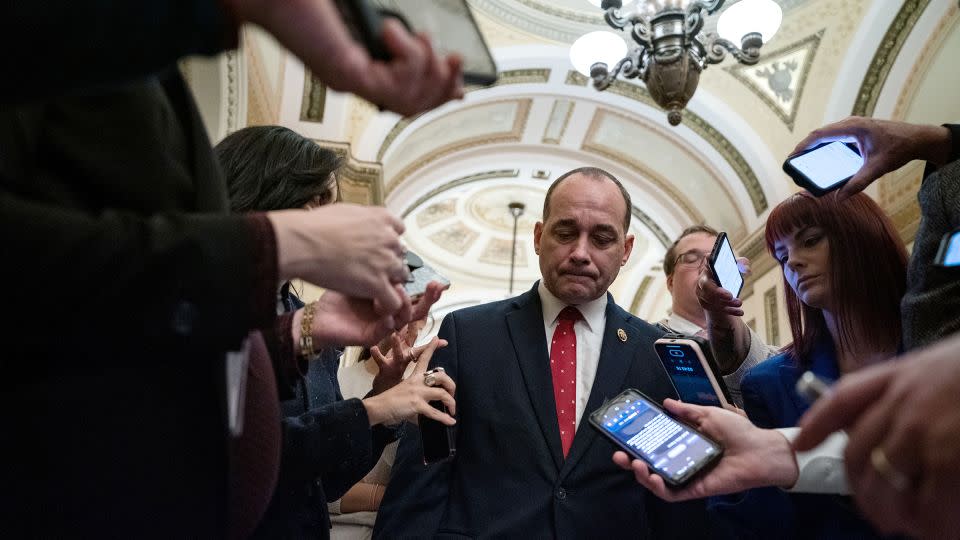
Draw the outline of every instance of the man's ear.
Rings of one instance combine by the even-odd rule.
[[[539,221],[535,223],[534,232],[534,243],[535,251],[538,255],[540,252],[540,248],[541,238],[543,230],[543,222]]]
[[[621,262],[621,266],[624,266],[627,262],[634,246],[635,236],[631,234],[627,234],[625,238],[624,248],[624,254]]]
[[[668,276],[667,277],[667,284],[668,290],[671,294],[673,293],[674,275],[670,275]]]

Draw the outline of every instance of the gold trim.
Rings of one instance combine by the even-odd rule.
[[[762,187],[756,175],[739,150],[718,130],[697,114],[687,109],[684,113],[684,124],[700,136],[718,152],[730,165],[740,179],[749,196],[757,217],[768,208],[768,203]],[[653,100],[646,88],[617,79],[607,90],[611,92],[645,104],[658,109],[660,108]],[[585,86],[590,79],[571,69],[567,75],[565,83],[570,85]]]
[[[631,303],[629,313],[636,315],[639,308],[654,279],[652,276],[646,275],[648,276],[644,276]]]
[[[777,296],[776,285],[765,292],[763,298],[765,319],[766,323],[766,339],[768,345],[780,346],[779,317],[779,313],[777,303]]]
[[[776,114],[792,133],[805,86],[825,29],[821,29],[820,31],[788,46],[769,53],[764,52],[763,57],[766,62],[774,60],[778,57],[785,56],[809,48],[809,56],[804,65],[797,84],[797,90],[791,106],[791,111],[789,115],[785,114],[780,106],[776,103],[766,94],[759,89],[756,82],[746,76],[744,72],[751,69],[757,69],[759,65],[747,66],[740,64],[723,68],[746,87]]]
[[[439,147],[415,160],[404,168],[386,183],[386,194],[388,195],[409,176],[418,169],[446,155],[459,151],[474,147],[500,143],[519,142],[524,131],[533,99],[527,98],[526,99],[504,100],[485,102],[479,105],[483,106],[500,103],[517,103],[517,111],[514,118],[514,123],[510,131],[506,132],[490,134],[458,140]],[[470,108],[464,108],[456,110],[457,114]]]
[[[554,101],[546,126],[544,128],[544,133],[542,138],[542,142],[548,144],[559,144],[565,133],[569,123],[572,113],[575,108],[576,102],[572,100],[562,99],[564,100],[558,99]],[[561,102],[569,105],[558,134],[556,138],[548,137],[547,135],[547,131],[550,127],[557,109]]]
[[[383,171],[381,163],[362,161],[357,159],[352,155],[350,143],[319,140],[314,139],[315,143],[324,148],[332,150],[344,159],[345,163],[338,173],[338,179],[340,186],[341,199],[345,202],[368,205],[384,206]]]
[[[305,70],[304,86],[300,114],[300,120],[306,122],[313,122],[322,123],[324,117],[326,94],[326,86],[308,70]]]
[[[929,0],[905,0],[900,9],[888,28],[870,63],[859,90],[851,114],[855,116],[872,116],[881,91],[901,49],[920,16],[929,4]]]
[[[909,73],[904,80],[904,87],[898,98],[891,118],[895,120],[904,120],[907,112],[907,108],[912,104],[919,88],[923,83],[926,75],[933,61],[941,51],[943,43],[951,35],[960,14],[957,4],[951,4],[947,12],[937,24],[913,65]]]

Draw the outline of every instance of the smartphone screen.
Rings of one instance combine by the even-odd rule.
[[[719,285],[731,293],[735,298],[739,295],[744,281],[739,269],[729,238],[722,232],[717,241],[721,243],[716,249],[713,257],[711,263],[714,275]]]
[[[657,353],[681,400],[688,403],[711,406],[722,406],[721,400],[714,388],[705,369],[693,347],[687,344],[656,342],[655,347]]]
[[[941,243],[940,249],[936,259],[936,264],[949,267],[960,266],[960,230],[956,230],[950,233],[947,233]]]
[[[847,143],[839,141],[835,141],[815,148],[807,152],[788,159],[787,163],[804,176],[812,185],[821,190],[829,190],[853,176],[864,164],[863,157]]]
[[[680,485],[690,479],[694,474],[719,457],[723,450],[718,444],[702,436],[692,428],[674,419],[636,390],[627,390],[590,415],[591,425],[636,458],[642,459],[670,485]]]
[[[413,32],[424,32],[430,36],[434,48],[441,56],[453,53],[459,54],[463,60],[464,81],[468,84],[492,84],[497,79],[497,67],[494,61],[465,0],[371,0],[379,9],[401,15]]]
[[[455,453],[452,429],[440,422],[419,414],[418,420],[424,464],[437,463],[453,457]],[[433,401],[429,404],[438,410],[446,412],[446,408],[441,401]]]

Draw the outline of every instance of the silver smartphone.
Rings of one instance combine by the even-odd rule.
[[[445,288],[450,286],[450,280],[428,265],[415,253],[408,251],[405,256],[405,260],[410,271],[410,276],[404,286],[404,290],[410,298],[415,298],[422,295],[426,290],[428,284],[433,281],[441,283]]]

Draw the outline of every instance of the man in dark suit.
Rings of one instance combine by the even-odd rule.
[[[544,203],[543,222],[537,222],[533,236],[543,278],[531,291],[514,298],[458,311],[446,316],[439,333],[449,344],[436,352],[432,366],[442,366],[457,383],[458,423],[455,458],[448,462],[424,466],[416,427],[408,426],[400,445],[391,480],[382,503],[375,531],[375,537],[542,537],[597,538],[631,536],[635,538],[704,537],[702,506],[669,506],[652,497],[611,462],[613,446],[586,424],[589,413],[626,388],[636,387],[658,402],[676,395],[652,348],[661,331],[616,306],[607,290],[630,255],[635,237],[628,234],[631,207],[629,194],[612,175],[597,168],[581,168],[559,177],[548,190]]]

